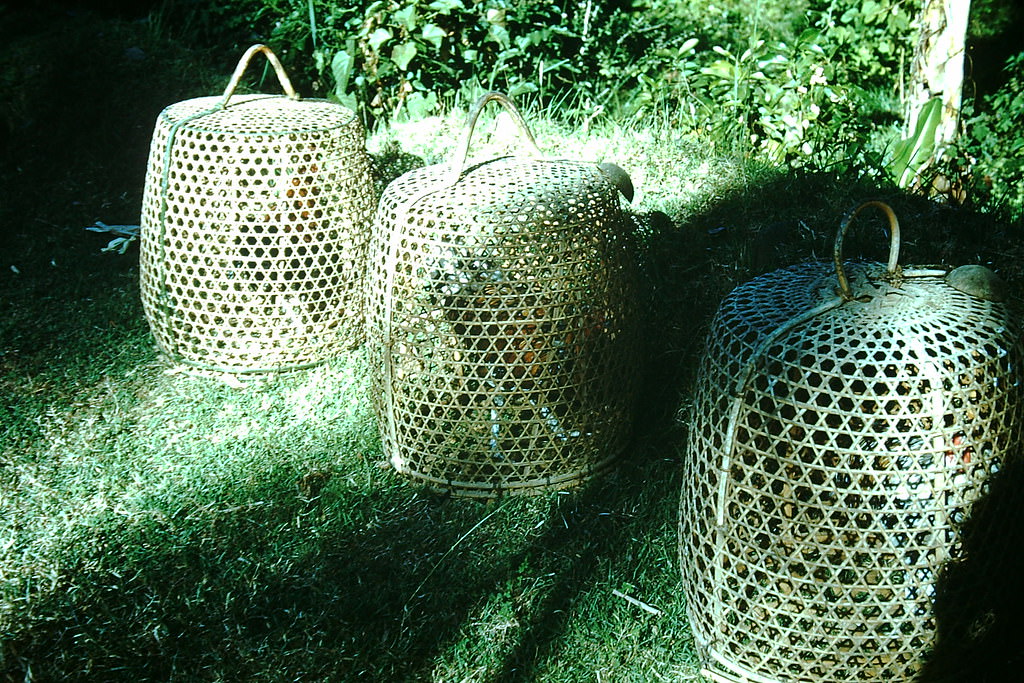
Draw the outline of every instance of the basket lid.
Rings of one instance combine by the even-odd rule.
[[[540,223],[549,220],[564,224],[580,213],[581,208],[613,201],[617,192],[632,200],[632,185],[624,171],[615,165],[564,159],[548,159],[542,153],[522,116],[506,95],[489,91],[479,98],[469,116],[463,141],[450,161],[412,170],[392,182],[387,193],[401,198],[400,203],[407,207],[416,206],[417,213],[451,214],[454,207],[472,224],[480,215],[511,214],[518,216],[521,222]],[[503,156],[471,164],[467,161],[475,125],[484,106],[493,101],[500,103],[511,116],[532,154],[525,156]]]
[[[736,385],[737,393],[750,380],[757,359],[773,344],[786,344],[796,336],[820,334],[847,336],[846,343],[875,336],[896,339],[914,339],[941,329],[945,338],[953,338],[971,328],[982,326],[1003,315],[1004,292],[999,278],[984,266],[962,266],[953,270],[943,267],[900,267],[899,262],[900,228],[893,210],[881,201],[870,201],[859,205],[845,215],[836,236],[831,267],[824,263],[801,264],[771,272],[736,288],[719,307],[719,322],[733,328],[744,340],[744,366]],[[848,226],[862,209],[875,206],[885,213],[891,231],[888,263],[843,262],[842,241]]]
[[[201,133],[251,135],[255,136],[311,133],[351,126],[356,118],[355,112],[337,103],[316,99],[303,99],[296,93],[280,61],[266,45],[257,44],[250,47],[241,58],[222,96],[193,98],[170,105],[160,115],[166,124]],[[251,60],[258,53],[264,54],[273,67],[285,95],[254,94],[235,95],[234,91]]]

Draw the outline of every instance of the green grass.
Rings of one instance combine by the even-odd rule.
[[[39,406],[37,439],[4,465],[0,561],[0,624],[8,676],[31,670],[36,679],[269,680],[345,680],[373,674],[381,680],[584,680],[602,670],[613,680],[647,680],[656,673],[671,680],[694,672],[681,598],[675,588],[674,543],[675,458],[645,453],[582,491],[485,504],[439,497],[400,481],[385,464],[367,406],[361,352],[314,370],[237,388],[220,381],[169,373],[152,358],[139,358],[128,368],[109,367],[104,380]],[[613,588],[658,606],[663,613],[655,618],[612,594]]]
[[[78,181],[62,190],[89,203],[94,215],[74,209],[46,217],[46,237],[13,235],[10,269],[1,275],[0,382],[9,398],[0,426],[3,442],[0,471],[0,673],[6,680],[350,680],[372,676],[380,680],[685,680],[697,674],[675,568],[675,513],[678,490],[678,433],[671,425],[676,389],[658,395],[657,417],[619,468],[579,490],[482,504],[423,491],[393,473],[382,454],[367,399],[365,365],[361,350],[312,370],[234,386],[219,379],[171,372],[157,356],[137,302],[137,253],[101,254],[105,238],[81,230],[93,220],[135,212],[141,174],[112,200]],[[412,135],[397,129],[406,165],[442,158],[458,139],[428,120]],[[557,152],[568,150],[580,135],[540,122],[541,143]],[[608,134],[593,155],[613,158],[621,149]],[[613,590],[658,607],[657,617],[618,597]],[[369,142],[382,157],[387,132]],[[484,130],[483,143],[502,144],[497,135]]]
[[[84,72],[118,80],[116,99],[78,97],[75,115],[102,127],[78,127],[46,88],[31,89],[0,122],[23,131],[0,151],[11,164],[0,166],[0,225],[0,390],[6,398],[0,417],[0,681],[617,681],[700,681],[678,579],[676,521],[685,409],[704,333],[719,301],[735,284],[786,262],[826,255],[840,213],[855,201],[880,194],[893,203],[905,224],[905,263],[989,262],[1019,284],[1022,228],[888,191],[855,177],[784,173],[747,161],[719,156],[707,139],[657,123],[595,119],[571,125],[526,111],[546,154],[616,162],[629,171],[638,190],[635,212],[665,211],[670,222],[648,224],[638,247],[649,303],[648,365],[633,446],[613,470],[575,490],[485,503],[432,494],[395,475],[382,452],[370,407],[362,349],[310,370],[239,384],[174,372],[157,357],[137,296],[137,248],[122,256],[99,252],[107,238],[81,229],[95,221],[136,223],[148,135],[160,107],[196,94],[187,74],[219,74],[204,56],[170,49],[141,69],[120,57],[142,28],[83,19],[85,26],[45,25],[14,45],[0,68],[7,75],[54,55],[68,60],[97,32],[110,39]],[[459,143],[463,106],[441,116],[376,131],[367,144],[390,176],[414,165],[446,161]],[[490,113],[481,125],[472,152],[481,157],[517,148],[515,135]],[[884,251],[869,219],[847,249],[877,257]],[[652,614],[622,595],[656,608]],[[73,71],[54,83],[75,83]],[[152,86],[166,72],[167,89]]]

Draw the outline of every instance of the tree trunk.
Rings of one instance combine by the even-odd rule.
[[[966,37],[971,0],[923,0],[920,22],[920,38],[911,67],[905,112],[906,136],[913,136],[918,127],[918,120],[922,110],[929,101],[939,97],[941,108],[938,123],[934,131],[934,139],[929,141],[934,145],[931,162],[940,159],[944,150],[957,137],[961,110]]]

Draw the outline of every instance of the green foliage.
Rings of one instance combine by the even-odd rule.
[[[619,105],[631,116],[644,116],[656,112],[681,126],[708,134],[713,143],[740,156],[754,155],[769,162],[798,166],[830,163],[834,157],[848,155],[862,137],[857,98],[863,91],[838,78],[842,65],[826,13],[805,2],[789,5],[751,0],[735,0],[708,7],[702,3],[652,3],[639,21],[650,43],[634,60],[619,67],[617,88]]]
[[[269,0],[256,25],[275,49],[311,54],[309,75],[314,87],[350,106],[361,108],[368,119],[392,118],[402,113],[414,118],[436,111],[440,102],[484,89],[498,89],[515,96],[535,92],[544,102],[565,91],[586,87],[586,78],[596,71],[600,55],[588,52],[604,10],[602,1],[589,4],[581,12],[572,7],[563,12],[557,5],[539,1],[486,0],[474,3],[467,0],[379,0],[344,6],[325,0]]]
[[[978,106],[972,104],[965,108],[965,133],[961,141],[962,152],[969,167],[971,188],[990,204],[1018,218],[1024,215],[1024,130],[1020,123],[1024,118],[1024,51],[1009,59],[1006,64],[1007,82]]]
[[[905,189],[912,187],[921,180],[921,175],[927,165],[933,160],[936,140],[935,133],[942,121],[943,104],[941,97],[935,97],[923,105],[918,115],[915,129],[909,137],[901,139],[893,148],[892,157],[887,167],[896,185]]]
[[[971,12],[968,33],[972,39],[998,39],[1007,32],[1014,30],[1014,22],[1019,21],[1024,14],[1024,10],[1019,3],[1012,3],[1001,0],[971,0]]]
[[[721,46],[711,48],[720,58],[701,68],[699,82],[707,99],[705,107],[707,122],[717,139],[732,139],[762,158],[776,162],[791,162],[811,155],[822,136],[835,145],[835,135],[822,135],[822,127],[829,128],[844,97],[844,92],[831,84],[831,65],[819,43],[820,34],[808,28],[791,44],[780,42],[773,44],[758,39],[739,55]]]
[[[866,89],[873,87],[891,88],[915,46],[913,20],[919,4],[900,0],[831,0],[820,4],[815,23],[828,38],[832,61],[842,82],[855,83]]]
[[[793,166],[822,165],[859,154],[869,127],[863,112],[885,124],[897,117],[893,103],[877,92],[892,92],[894,80],[912,46],[912,7],[900,0],[801,0],[787,4],[766,0],[723,0],[712,5],[699,1],[635,0],[629,7],[611,0],[580,0],[562,5],[532,0],[370,0],[345,5],[321,0],[236,0],[221,4],[220,13],[232,5],[253,13],[253,28],[279,52],[295,53],[290,63],[309,65],[306,77],[317,91],[362,111],[367,121],[391,120],[400,115],[415,119],[440,110],[442,104],[474,98],[481,90],[496,89],[556,109],[559,116],[589,118],[605,112],[626,120],[657,117],[689,130],[705,132],[719,148]]]
[[[436,0],[430,3],[375,2],[347,22],[346,30],[341,34],[331,33],[328,29],[341,18],[337,6],[330,5],[326,31],[322,32],[324,42],[317,46],[315,55],[318,69],[325,74],[328,63],[335,97],[349,106],[361,102],[376,116],[386,113],[396,114],[403,108],[413,116],[420,116],[436,108],[439,93],[450,94],[450,90],[440,90],[437,85],[458,83],[472,76],[467,60],[474,55],[469,46],[480,42],[486,30],[478,17],[466,11],[460,0]]]

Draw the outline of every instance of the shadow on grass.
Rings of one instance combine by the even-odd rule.
[[[773,175],[720,199],[687,220],[656,225],[641,250],[650,307],[648,359],[634,451],[615,471],[569,495],[503,503],[501,511],[470,501],[447,500],[415,492],[389,474],[371,472],[367,485],[353,483],[343,464],[334,463],[323,482],[302,482],[288,466],[235,474],[237,483],[214,492],[179,490],[167,498],[155,492],[134,518],[109,509],[70,540],[57,562],[55,585],[38,589],[24,622],[0,614],[0,680],[182,680],[430,680],[438,660],[457,648],[482,605],[513,582],[522,567],[551,578],[541,591],[510,591],[510,609],[521,629],[487,669],[487,681],[533,680],[564,653],[566,635],[594,587],[606,585],[608,575],[674,583],[678,567],[643,567],[645,546],[673,544],[679,483],[678,452],[686,432],[677,415],[684,408],[711,315],[730,288],[762,272],[807,258],[827,259],[841,212],[858,201],[879,195],[872,185],[824,175]],[[152,123],[162,106],[209,91],[177,69],[173,81],[151,78],[153,63],[128,59],[132,37],[95,41],[104,28],[91,23],[44,34],[30,62],[9,67],[44,69],[29,79],[23,108],[4,112],[17,130],[34,130],[3,147],[5,166],[1,245],[12,263],[0,263],[0,325],[5,369],[47,383],[45,400],[20,395],[10,402],[26,426],[53,403],[110,372],[153,359],[137,299],[134,258],[97,253],[104,239],[80,229],[96,220],[135,223]],[[1008,468],[967,531],[968,560],[946,572],[952,598],[939,604],[940,644],[936,667],[965,656],[992,680],[1011,680],[1019,665],[1020,529],[1003,526],[1021,487]],[[896,194],[888,194],[905,227],[904,264],[990,262],[1019,283],[1023,261],[1020,235],[983,217]],[[878,225],[866,217],[846,242],[848,254],[880,258],[885,249]],[[419,161],[394,150],[395,174]],[[309,460],[329,463],[331,442]],[[118,165],[107,159],[111,149],[128,148]],[[68,127],[65,112],[73,101],[79,119]],[[86,74],[60,67],[85,63]],[[85,140],[82,129],[103,132]],[[103,61],[89,48],[101,44]],[[965,604],[969,618],[955,618]]]
[[[644,385],[636,451],[641,454],[678,453],[686,434],[679,424],[692,385],[708,325],[721,298],[734,286],[764,272],[806,259],[828,260],[842,212],[862,201],[879,197],[879,188],[823,175],[797,174],[777,177],[720,202],[681,225],[655,225],[643,255],[651,310],[647,354],[652,360]],[[979,507],[967,533],[972,561],[950,569],[946,579],[955,598],[939,600],[940,646],[924,680],[932,680],[968,655],[974,674],[960,680],[1010,680],[1009,672],[1019,670],[1024,590],[1018,585],[1022,562],[1021,523],[1009,530],[994,520],[1015,517],[1002,499],[1021,489],[1024,482],[1007,483],[1007,471],[994,487],[992,500]],[[574,528],[551,517],[538,547],[561,547],[574,559],[561,569],[541,605],[535,607],[499,671],[486,681],[535,681],[539,665],[557,657],[575,604],[586,590],[602,579],[603,559],[619,557],[630,544],[662,541],[650,532],[664,524],[665,495],[674,496],[679,488],[677,459],[667,468],[640,462],[624,464],[616,474],[613,488],[600,481],[591,483],[575,498],[574,513],[589,507],[618,509],[649,505],[647,512],[611,536],[579,520]],[[891,192],[880,197],[891,204],[904,221],[903,265],[988,263],[1019,285],[1024,279],[1019,260],[1023,245],[1013,228],[987,216],[943,206],[915,197]],[[881,222],[866,217],[846,241],[845,257],[881,260],[889,244]],[[997,544],[984,531],[995,526],[1005,530]],[[975,604],[969,617],[958,611],[965,598]],[[987,619],[982,635],[961,633]],[[999,605],[1000,594],[1009,600]]]
[[[428,679],[433,658],[482,594],[508,572],[500,554],[488,565],[472,553],[447,553],[481,516],[481,505],[455,507],[402,489],[354,492],[327,488],[314,501],[296,496],[293,477],[265,479],[257,489],[235,492],[229,505],[221,495],[175,510],[161,511],[158,500],[147,512],[151,518],[122,521],[113,514],[87,530],[67,550],[58,585],[36,597],[30,611],[38,620],[5,629],[0,680],[384,680]]]
[[[483,681],[536,681],[567,646],[566,633],[589,592],[597,585],[609,590],[606,574],[630,572],[630,559],[645,554],[639,549],[648,544],[670,544],[671,566],[634,568],[637,577],[650,581],[654,574],[669,572],[671,576],[662,584],[675,585],[675,534],[680,468],[679,456],[686,436],[680,412],[687,404],[708,325],[722,297],[735,285],[771,264],[767,257],[781,259],[798,251],[802,259],[811,257],[818,242],[798,243],[803,233],[765,235],[757,221],[778,225],[793,208],[779,190],[788,185],[792,194],[805,198],[807,181],[829,188],[823,179],[779,178],[763,187],[753,187],[679,226],[652,216],[646,243],[641,247],[648,313],[645,356],[649,361],[642,386],[634,449],[613,473],[587,484],[559,509],[553,509],[539,538],[519,561],[542,565],[556,577],[538,604],[532,604],[519,615],[522,628],[499,667]],[[770,238],[779,242],[770,246],[783,254],[759,252],[757,262],[744,263],[743,253],[753,253],[750,244]],[[678,649],[692,648],[685,624],[672,624],[679,636]],[[832,218],[827,196],[822,196],[816,209]],[[595,626],[595,638],[608,640],[616,636]],[[551,549],[558,549],[559,559],[550,559]]]
[[[372,486],[349,488],[339,467],[315,497],[303,499],[291,471],[269,469],[254,483],[252,473],[237,472],[238,486],[175,507],[156,496],[146,509],[151,519],[124,520],[112,512],[68,549],[60,585],[32,609],[44,618],[5,637],[8,679],[32,671],[40,679],[168,680],[271,679],[341,680],[362,677],[390,680],[430,679],[437,660],[458,645],[467,623],[490,596],[508,586],[524,564],[553,579],[537,597],[509,595],[520,630],[487,675],[487,681],[532,680],[561,650],[567,630],[587,592],[603,582],[609,566],[620,572],[643,544],[666,542],[664,528],[674,529],[678,486],[678,450],[684,437],[676,415],[687,398],[708,323],[722,297],[736,284],[779,265],[826,253],[841,211],[863,198],[847,185],[824,177],[784,176],[725,199],[682,225],[664,225],[651,236],[644,255],[651,307],[648,357],[653,359],[644,383],[635,450],[617,470],[569,495],[514,503],[474,531],[472,543],[458,542],[494,510],[477,503],[424,496],[382,474]],[[967,243],[947,226],[963,227],[962,216],[912,198],[889,197],[903,218],[908,238],[904,264],[948,260],[948,253],[964,253],[964,261],[979,257],[992,238]],[[869,222],[846,243],[852,253],[880,254],[877,229]],[[519,514],[538,521],[539,531],[525,531],[507,518]],[[95,344],[94,331],[83,329],[78,344]],[[1010,645],[992,635],[992,648]]]
[[[619,468],[553,507],[542,534],[518,560],[552,576],[542,598],[516,611],[520,630],[492,671],[482,680],[500,682],[559,679],[559,662],[572,662],[574,674],[561,674],[567,681],[583,675],[588,662],[597,671],[608,664],[608,657],[580,652],[587,649],[615,651],[623,647],[606,623],[608,614],[620,599],[611,595],[618,583],[637,584],[637,590],[654,592],[657,600],[681,601],[678,595],[666,596],[662,590],[674,583],[675,564],[653,563],[653,559],[668,550],[662,546],[673,541],[666,529],[674,529],[674,504],[678,486],[678,461],[673,457],[658,461],[622,463]],[[679,620],[666,627],[677,631],[677,655],[693,647],[686,636],[688,628]],[[668,619],[662,615],[651,617],[638,611],[635,623]],[[610,675],[641,675],[625,665]],[[567,634],[589,621],[588,634]],[[643,642],[646,633],[619,636]],[[644,631],[643,625],[631,627]]]

